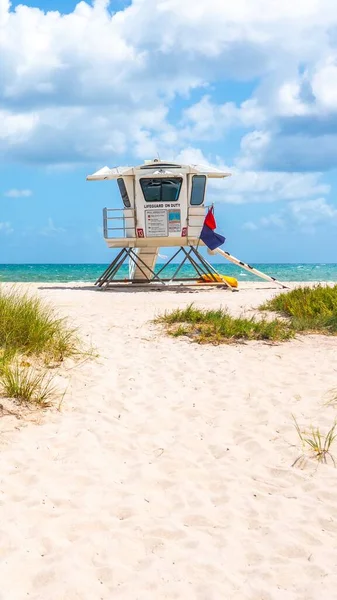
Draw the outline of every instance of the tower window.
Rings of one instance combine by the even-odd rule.
[[[123,203],[125,208],[129,208],[132,206],[131,205],[127,191],[124,180],[122,178],[118,178],[117,181],[117,182],[122,199]]]
[[[206,182],[206,175],[194,175],[192,178],[192,184],[191,197],[190,204],[196,206],[201,205],[204,201]]]
[[[182,178],[141,178],[140,183],[146,203],[147,202],[173,202],[178,200],[182,184]]]

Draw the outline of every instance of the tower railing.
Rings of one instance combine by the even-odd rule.
[[[131,238],[136,236],[136,210],[132,208],[103,208],[103,230],[105,239]],[[200,233],[207,208],[207,206],[188,206],[187,217],[188,237],[198,237]]]
[[[135,209],[128,209],[120,208],[122,209],[103,208],[103,231],[105,239],[136,237],[135,226]]]

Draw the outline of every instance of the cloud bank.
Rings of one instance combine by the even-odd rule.
[[[126,9],[112,13],[109,1],[79,2],[72,13],[47,12],[22,5],[11,11],[9,0],[0,0],[1,14],[0,51],[1,55],[0,146],[3,158],[33,163],[89,162],[110,155],[116,159],[131,148],[134,157],[152,156],[156,151],[173,154],[191,143],[196,146],[204,139],[214,140],[233,127],[247,130],[242,141],[242,165],[274,170],[321,170],[332,167],[336,162],[337,91],[337,70],[336,37],[337,13],[334,0],[285,0],[281,3],[274,0],[210,0],[206,3],[194,0],[135,0]],[[212,99],[212,86],[228,81],[256,81],[252,96],[237,105],[232,102],[218,103]],[[188,98],[195,89],[202,93],[200,100],[184,109],[177,119],[170,118],[170,108],[175,98]]]
[[[12,10],[9,0],[0,0],[0,80],[0,159],[7,163],[59,165],[118,163],[127,155],[138,161],[160,154],[168,158],[193,154],[222,164],[227,162],[236,176],[225,186],[213,188],[214,197],[231,203],[284,201],[289,202],[319,202],[330,190],[320,173],[336,167],[337,159],[337,15],[335,0],[236,0],[183,0],[134,0],[125,9],[114,12],[109,0],[80,1],[72,13],[48,12],[22,5]],[[231,84],[247,85],[248,92],[241,102],[225,99]],[[226,157],[226,141],[233,132],[241,139],[236,156]],[[221,157],[210,157],[204,147],[221,143],[224,149]],[[219,101],[219,88],[225,100]],[[329,217],[322,203],[321,210]]]

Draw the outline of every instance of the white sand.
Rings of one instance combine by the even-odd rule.
[[[337,407],[324,406],[325,394],[337,385],[337,338],[310,336],[274,346],[254,342],[246,345],[200,346],[181,339],[171,339],[149,321],[157,312],[194,302],[199,306],[227,306],[237,314],[258,304],[276,292],[263,285],[234,294],[217,289],[191,293],[159,292],[100,292],[86,286],[63,286],[44,284],[29,286],[54,304],[80,328],[83,339],[97,348],[101,356],[67,371],[65,365],[59,379],[60,385],[69,384],[61,412],[48,412],[39,423],[23,423],[7,416],[1,417],[0,508],[0,600],[165,600],[332,600],[337,598],[337,468],[308,462],[304,469],[290,467],[300,452],[291,416],[292,412],[302,425],[319,425],[325,432],[337,416]]]

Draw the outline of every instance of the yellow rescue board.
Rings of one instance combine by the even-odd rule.
[[[232,287],[237,288],[238,286],[238,280],[233,277],[223,275],[213,274],[208,274],[210,273],[203,275],[197,280],[197,283],[210,283],[226,281]]]

